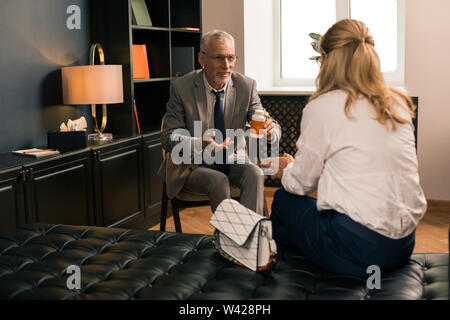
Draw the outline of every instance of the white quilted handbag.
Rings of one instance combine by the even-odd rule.
[[[266,217],[259,215],[253,211],[245,207],[237,201],[232,199],[225,199],[220,203],[210,221],[210,224],[216,228],[215,235],[214,244],[220,253],[227,258],[254,271],[267,269],[271,264],[275,256],[277,249],[275,242],[272,238],[272,222]]]

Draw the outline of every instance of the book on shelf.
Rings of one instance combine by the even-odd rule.
[[[133,45],[133,79],[136,80],[148,79],[150,78],[148,58],[147,51],[147,47],[146,45],[142,45],[138,44],[140,45]]]
[[[132,25],[136,26],[137,24],[138,26],[136,19],[136,17],[134,13],[134,12],[133,8],[131,11],[132,19]]]
[[[133,21],[136,25],[145,26],[153,26],[152,21],[150,17],[149,11],[147,7],[146,2],[145,0],[131,0],[132,13],[133,17]]]
[[[59,155],[61,153],[57,150],[49,149],[44,149],[32,148],[30,149],[16,150],[12,151],[13,154],[18,155],[30,157],[35,157],[35,158],[51,156],[55,155]]]
[[[186,31],[200,31],[200,28],[196,27],[175,27],[171,29],[177,30]]]
[[[172,76],[176,77],[184,75],[194,70],[195,69],[194,60],[194,47],[172,47]]]
[[[134,109],[136,121],[137,129],[138,134],[140,134],[140,126],[138,116],[136,105],[136,101],[134,99]]]

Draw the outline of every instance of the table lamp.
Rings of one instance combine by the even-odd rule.
[[[90,65],[67,67],[62,68],[62,77],[63,99],[63,104],[82,105],[91,104],[91,111],[93,119],[95,133],[88,136],[88,140],[96,140],[107,141],[112,140],[112,134],[108,133],[104,133],[107,121],[107,111],[106,104],[123,103],[123,97],[122,65],[105,65],[104,53],[101,45],[98,43],[91,45],[90,54]],[[96,106],[98,104],[102,104],[102,120],[101,129],[98,128]],[[98,50],[100,61],[100,65],[95,65],[95,58],[96,48]]]

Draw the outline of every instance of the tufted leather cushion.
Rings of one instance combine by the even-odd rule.
[[[448,299],[448,254],[424,254],[414,255],[406,266],[390,274],[382,275],[381,290],[368,290],[365,279],[328,274],[322,271],[292,248],[281,248],[278,261],[270,270],[256,273],[228,262],[216,253],[209,236],[94,227],[39,224],[33,224],[14,231],[0,237],[0,299],[219,299],[442,299]],[[70,265],[81,265],[81,290],[69,290],[65,284],[69,276],[65,269]]]

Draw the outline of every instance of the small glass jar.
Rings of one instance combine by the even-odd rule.
[[[257,135],[258,136],[262,135],[266,121],[267,120],[263,110],[259,109],[257,109],[252,116],[252,119],[250,124],[251,126],[252,133]]]

